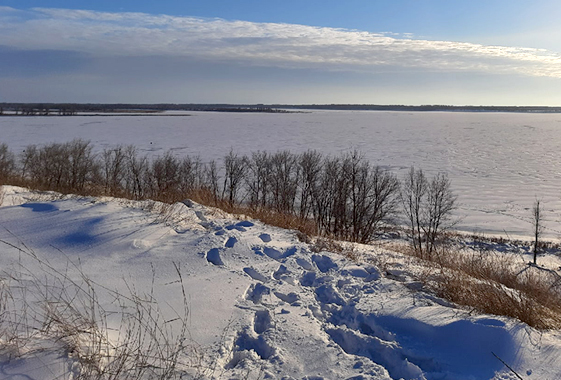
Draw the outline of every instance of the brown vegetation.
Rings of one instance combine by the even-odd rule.
[[[127,285],[129,292],[122,293],[110,290],[91,280],[76,266],[71,264],[61,272],[26,248],[21,249],[5,241],[0,242],[10,247],[19,250],[23,256],[15,267],[0,275],[0,339],[4,353],[8,353],[10,358],[28,358],[45,351],[45,342],[59,348],[64,355],[60,360],[70,360],[73,364],[75,378],[106,380],[147,378],[161,380],[185,378],[187,374],[194,375],[212,371],[202,366],[202,354],[199,347],[189,337],[187,299],[179,266],[174,264],[178,279],[168,285],[178,287],[183,295],[183,309],[166,321],[151,289],[146,294],[136,292],[133,287]],[[102,305],[98,297],[102,293],[114,302],[110,305]],[[47,374],[50,370],[50,363],[45,363],[44,370]],[[32,264],[33,271],[24,266],[26,262]]]
[[[411,246],[400,250],[430,263],[430,275],[425,276],[426,284],[440,296],[482,312],[512,316],[538,328],[561,328],[561,310],[560,279],[556,273],[531,266],[520,271],[502,255],[497,257],[489,252],[473,254],[446,249],[440,242],[442,232],[452,225],[450,214],[455,205],[455,198],[450,189],[450,180],[442,173],[429,180],[422,171],[412,168],[401,187],[395,175],[369,163],[357,152],[335,157],[325,156],[315,150],[296,155],[286,151],[273,153],[255,152],[250,156],[239,156],[232,151],[227,154],[220,168],[215,161],[203,162],[197,157],[179,158],[168,152],[151,160],[132,146],[116,146],[94,155],[91,143],[81,140],[49,144],[40,147],[31,145],[17,158],[4,143],[0,145],[0,184],[15,184],[37,189],[80,194],[124,197],[137,200],[151,199],[169,203],[190,199],[205,205],[215,206],[232,213],[247,215],[278,227],[298,230],[300,239],[318,248],[343,253],[352,259],[358,260],[355,250],[334,241],[339,240],[369,243],[392,222],[401,201],[408,224]]]
[[[231,212],[246,214],[278,227],[297,229],[307,234],[328,236],[334,238],[365,243],[372,241],[380,228],[392,222],[398,207],[399,182],[395,175],[379,167],[370,165],[357,151],[334,158],[314,151],[296,154],[284,150],[274,153],[256,152],[250,156],[240,156],[231,151],[225,156],[220,167],[213,161],[204,163],[197,157],[178,158],[169,152],[151,159],[141,154],[132,146],[116,146],[94,155],[91,143],[81,140],[74,140],[66,143],[54,143],[41,146],[29,145],[18,158],[9,151],[5,144],[0,145],[0,183],[14,184],[41,190],[51,190],[63,193],[116,196],[137,200],[150,199],[171,203],[189,198],[206,205],[219,207]]]
[[[538,329],[561,328],[561,277],[556,272],[533,265],[515,263],[513,257],[492,251],[462,251],[441,247],[437,255],[430,257],[420,257],[417,251],[409,247],[395,245],[393,248],[403,253],[421,258],[420,264],[427,268],[420,277],[427,287],[443,298],[461,305],[467,306],[479,312],[514,317]]]

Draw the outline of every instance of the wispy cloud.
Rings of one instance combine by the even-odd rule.
[[[371,33],[363,31],[278,23],[258,23],[135,13],[112,13],[76,10],[36,8],[27,12],[7,7],[0,7],[0,44],[13,48],[34,50],[43,49],[72,51],[99,56],[156,56],[183,57],[220,62],[236,62],[260,66],[377,72],[387,70],[462,71],[561,78],[561,54],[541,49],[485,45],[463,42],[421,40],[409,35],[396,35],[392,33]]]

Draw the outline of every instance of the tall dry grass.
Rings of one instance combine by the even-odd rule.
[[[153,294],[153,288],[146,293],[136,292],[133,286],[127,286],[128,292],[109,289],[93,281],[72,263],[62,270],[57,269],[28,249],[2,241],[5,249],[18,249],[25,258],[10,268],[5,268],[0,277],[0,349],[11,360],[41,356],[46,344],[60,353],[60,358],[70,364],[69,370],[61,376],[68,379],[99,380],[148,379],[162,380],[200,377],[209,370],[203,366],[203,353],[199,346],[190,339],[188,328],[189,311],[180,268],[175,264],[178,285],[184,308],[171,316],[163,312]],[[58,372],[45,363],[44,373],[58,376]],[[112,299],[111,305],[106,303],[107,299]],[[101,294],[105,300],[103,304],[100,298]]]
[[[418,260],[426,269],[420,277],[427,287],[443,298],[458,304],[466,306],[479,312],[512,317],[539,329],[554,329],[561,328],[561,277],[554,271],[537,266],[520,262],[512,256],[492,251],[472,251],[440,247],[438,254],[431,258],[423,257]],[[395,245],[394,249],[412,256],[419,257],[412,247]]]

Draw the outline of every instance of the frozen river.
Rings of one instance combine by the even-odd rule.
[[[187,116],[134,116],[0,117],[1,142],[7,143],[14,152],[20,152],[26,145],[68,141],[74,138],[89,139],[98,150],[118,144],[132,144],[151,155],[161,154],[170,149],[177,155],[199,155],[203,160],[220,159],[231,149],[242,155],[258,150],[303,152],[309,148],[328,154],[338,154],[355,149],[359,150],[373,163],[390,169],[402,177],[411,165],[431,173],[447,171],[460,204],[457,214],[462,218],[458,228],[465,231],[516,236],[531,235],[530,210],[535,199],[540,198],[545,211],[547,237],[553,239],[561,238],[561,114],[431,112],[315,111],[302,113],[228,113],[194,112]]]

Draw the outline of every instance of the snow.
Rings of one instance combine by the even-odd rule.
[[[163,320],[171,321],[186,304],[189,310],[187,324],[189,343],[200,358],[189,370],[205,379],[394,379],[461,380],[484,379],[503,380],[517,379],[493,353],[527,379],[552,379],[561,378],[561,334],[557,331],[537,331],[514,319],[473,313],[419,290],[422,286],[411,277],[413,269],[406,258],[381,246],[356,246],[364,262],[352,262],[341,255],[326,251],[314,252],[309,245],[298,240],[295,232],[267,226],[258,221],[239,218],[188,201],[167,206],[151,201],[136,202],[112,198],[92,198],[32,192],[21,188],[5,186],[0,216],[2,250],[0,266],[5,274],[23,267],[48,284],[45,264],[78,279],[85,275],[95,284],[100,304],[107,310],[115,310],[113,289],[123,294],[132,288],[139,294],[151,294],[160,306]],[[59,342],[35,335],[34,346],[10,351],[10,344],[0,351],[0,377],[12,379],[33,379],[55,378],[78,370],[73,358]],[[118,322],[112,318],[107,319],[110,339],[117,339]],[[186,294],[184,299],[175,268],[180,271]]]
[[[300,113],[246,113],[190,112],[190,116],[139,116],[1,117],[0,122],[2,130],[1,142],[6,142],[15,152],[21,152],[27,145],[69,141],[74,138],[89,139],[98,151],[119,144],[131,144],[147,155],[160,155],[169,150],[178,155],[199,155],[203,160],[220,159],[231,149],[240,154],[249,154],[257,150],[302,152],[311,149],[335,155],[357,148],[374,164],[389,168],[401,176],[413,165],[431,174],[444,170],[449,174],[460,205],[458,230],[520,238],[531,236],[530,210],[536,198],[540,199],[544,209],[545,225],[544,238],[560,239],[561,203],[561,161],[557,158],[561,137],[558,131],[561,121],[560,114],[510,113],[445,112],[312,111]]]

